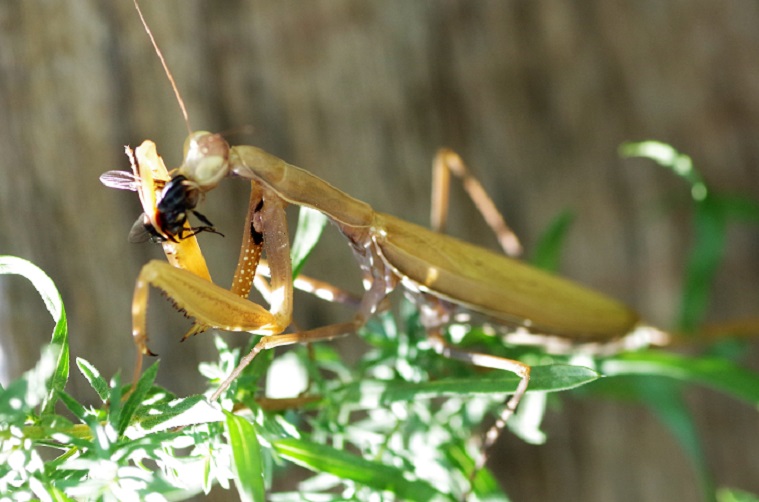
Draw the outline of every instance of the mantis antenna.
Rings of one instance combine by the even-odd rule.
[[[188,113],[186,107],[174,78],[157,43],[149,26],[146,21],[139,5],[138,0],[133,0],[134,5],[140,18],[142,24],[149,38],[160,61],[167,77],[170,83],[182,113],[189,135],[193,132],[190,126]]]

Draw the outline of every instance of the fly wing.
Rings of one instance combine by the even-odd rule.
[[[140,179],[133,174],[126,171],[112,170],[102,174],[99,179],[103,185],[112,188],[124,190],[137,191],[140,186]]]
[[[130,242],[137,243],[148,241],[161,242],[168,260],[173,266],[187,270],[204,279],[210,281],[210,275],[197,241],[188,225],[186,226],[188,236],[176,242],[170,240],[161,232],[156,220],[158,195],[171,178],[161,158],[157,153],[155,144],[151,140],[147,140],[134,150],[126,146],[125,151],[130,160],[133,172],[117,171],[109,171],[103,174],[100,179],[105,185],[113,188],[133,190],[137,190],[144,213],[140,215],[131,228],[128,238]]]
[[[141,243],[149,241],[152,241],[157,243],[162,242],[162,237],[151,225],[150,227],[149,218],[143,212],[137,219],[130,230],[128,237],[128,241],[131,243]]]

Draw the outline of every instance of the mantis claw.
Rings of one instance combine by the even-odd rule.
[[[205,332],[209,327],[209,326],[204,325],[196,323],[182,336],[180,342],[183,342],[189,338],[198,334]]]

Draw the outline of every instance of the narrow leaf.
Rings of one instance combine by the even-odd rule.
[[[52,334],[51,344],[58,346],[56,365],[52,375],[48,393],[42,404],[42,414],[53,413],[58,392],[63,390],[67,381],[69,373],[69,349],[67,324],[65,311],[61,297],[52,279],[37,266],[26,260],[11,256],[0,256],[0,274],[14,274],[23,276],[29,280],[38,292],[43,300],[55,323],[55,327]]]
[[[293,265],[293,278],[298,276],[308,257],[318,242],[327,221],[326,215],[316,210],[303,206],[301,206],[295,235],[291,249],[291,257]]]
[[[677,440],[691,460],[699,474],[698,478],[701,485],[705,500],[712,499],[714,491],[714,486],[695,422],[683,398],[681,390],[682,384],[671,380],[663,383],[661,378],[646,378],[636,378],[640,391],[639,396],[665,425]]]
[[[726,217],[742,222],[755,224],[759,223],[759,200],[741,196],[729,195],[720,195],[720,202]]]
[[[154,363],[142,375],[125,402],[118,420],[118,427],[117,431],[120,437],[124,433],[130,422],[132,417],[144,400],[145,397],[152,387],[157,374],[159,363]]]
[[[569,229],[574,218],[574,214],[570,211],[564,211],[551,221],[548,227],[542,234],[539,239],[532,256],[530,262],[537,267],[552,272],[558,271],[561,252]]]
[[[103,402],[107,401],[109,397],[109,387],[107,381],[102,377],[97,369],[90,363],[84,359],[80,358],[76,358],[76,364],[83,376],[84,376]]]
[[[152,408],[158,413],[148,415],[140,418],[140,424],[144,429],[153,431],[199,424],[201,423],[218,422],[224,420],[224,416],[221,411],[214,407],[201,395],[194,395],[175,400],[161,406]]]
[[[86,422],[87,415],[87,411],[85,407],[79,403],[76,399],[64,391],[60,391],[58,396],[62,402],[76,418],[83,422]]]
[[[349,384],[341,389],[342,394],[339,399],[357,403],[361,407],[383,406],[393,402],[447,396],[465,396],[479,394],[499,394],[515,392],[521,378],[513,374],[505,372],[491,372],[486,376],[478,375],[470,377],[450,378],[421,383],[369,380]],[[527,392],[552,392],[568,390],[591,382],[601,377],[599,373],[585,367],[560,364],[531,367],[531,377]]]
[[[425,481],[408,479],[405,470],[370,461],[358,456],[327,446],[292,438],[276,440],[272,444],[274,448],[283,458],[316,472],[323,472],[367,486],[377,490],[393,492],[398,499],[420,501],[447,499],[450,500],[450,496],[445,495],[438,491]]]
[[[509,502],[490,470],[485,467],[478,471],[475,477],[472,481],[472,493],[478,498],[475,500],[486,500],[489,502]],[[443,452],[446,458],[459,472],[466,473],[471,473],[475,467],[475,461],[467,451],[463,444],[459,443],[453,443],[444,446]]]
[[[254,426],[247,419],[225,412],[226,418],[225,427],[229,442],[232,448],[236,476],[235,482],[241,501],[265,501],[265,491],[262,454]]]
[[[721,261],[724,252],[726,235],[726,223],[720,203],[711,196],[696,205],[695,222],[695,238],[688,257],[683,291],[678,322],[679,329],[687,333],[695,332],[698,327],[702,322],[706,312],[714,277]]]
[[[741,490],[733,489],[723,488],[717,491],[717,502],[759,502],[759,496]]]
[[[50,396],[50,382],[57,368],[57,363],[60,359],[60,347],[53,345],[47,345],[42,348],[41,357],[35,367],[27,371],[19,378],[13,381],[4,389],[0,393],[0,423],[12,424],[17,423],[23,423],[29,413],[44,401],[53,402],[57,397],[57,392],[54,398]]]
[[[713,357],[687,357],[680,355],[658,351],[640,351],[642,352],[627,353],[605,360],[601,364],[601,370],[606,376],[639,374],[663,376],[694,383],[698,383],[715,389],[747,402],[752,405],[759,405],[759,374],[747,370],[726,359]]]
[[[656,141],[644,141],[637,143],[625,143],[621,145],[619,151],[621,156],[626,157],[640,157],[647,158],[670,170],[687,181],[691,187],[691,196],[697,202],[704,200],[708,194],[707,188],[700,173],[694,168],[692,160],[689,156],[681,153],[670,145]]]

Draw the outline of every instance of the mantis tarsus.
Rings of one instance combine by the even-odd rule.
[[[445,342],[443,331],[459,308],[475,313],[506,330],[518,329],[541,335],[561,337],[580,342],[603,342],[620,338],[642,326],[636,313],[614,300],[510,258],[373,210],[369,205],[351,197],[313,175],[253,146],[230,146],[220,135],[197,131],[186,142],[184,163],[169,177],[151,141],[143,143],[135,152],[135,176],[107,175],[104,181],[107,185],[139,190],[146,216],[143,224],[160,235],[171,264],[153,260],[143,267],[136,284],[133,305],[133,335],[140,354],[149,354],[145,323],[149,286],[160,289],[197,322],[189,334],[211,327],[234,331],[247,331],[264,336],[211,397],[216,400],[261,350],[290,344],[326,340],[354,332],[376,312],[390,292],[401,286],[417,305],[434,349],[447,357],[463,359],[476,365],[509,371],[520,376],[520,382],[501,417],[503,422],[512,414],[528,387],[530,367],[516,360],[465,351]],[[285,208],[288,204],[310,207],[325,214],[346,238],[364,275],[365,293],[352,320],[295,333],[283,334],[292,320],[293,286]],[[252,190],[240,259],[231,291],[212,283],[193,233],[211,226],[191,229],[185,219],[176,219],[177,227],[161,223],[158,193],[162,186],[177,181],[188,196],[184,209],[191,212],[201,195],[213,190],[223,178],[232,176],[250,181]],[[262,250],[266,253],[271,273],[271,309],[246,300]],[[504,249],[515,250],[513,235],[501,223],[487,197],[479,196],[474,200],[484,201],[480,209],[497,232]],[[449,170],[466,178],[460,159],[449,151],[441,151],[437,168],[439,184],[445,187]],[[442,228],[445,204],[436,203],[434,227]]]

